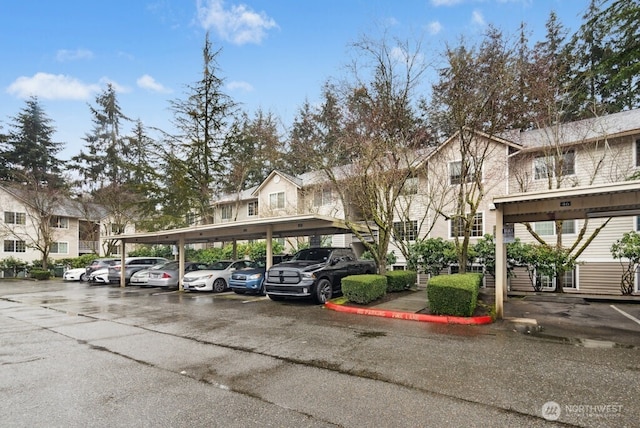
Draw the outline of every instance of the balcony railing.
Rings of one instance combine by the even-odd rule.
[[[96,253],[98,253],[99,249],[99,241],[79,241],[79,246],[78,248],[79,254]]]

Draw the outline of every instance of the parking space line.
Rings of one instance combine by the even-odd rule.
[[[625,312],[613,305],[610,305],[610,307],[614,309],[626,317],[630,319],[640,325],[640,320],[629,314]]]

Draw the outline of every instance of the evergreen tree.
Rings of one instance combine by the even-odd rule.
[[[13,119],[10,132],[5,137],[6,150],[3,154],[3,160],[5,168],[3,175],[4,179],[24,181],[24,176],[42,183],[58,186],[63,182],[61,175],[64,163],[55,156],[62,148],[62,144],[51,141],[56,128],[51,125],[52,121],[45,113],[36,96],[26,101],[26,106]]]
[[[80,174],[83,183],[89,186],[92,191],[113,185],[120,185],[126,183],[129,173],[126,167],[126,161],[130,153],[130,148],[125,137],[121,133],[122,122],[130,120],[122,112],[117,99],[117,95],[114,86],[109,84],[105,90],[96,97],[96,106],[89,106],[93,119],[93,129],[91,133],[87,133],[84,139],[86,143],[86,151],[81,151],[79,155],[73,157],[72,161]]]
[[[214,51],[207,33],[203,50],[203,70],[201,80],[188,87],[189,94],[186,99],[170,101],[174,116],[174,124],[179,134],[172,137],[165,158],[165,165],[170,171],[186,175],[182,177],[172,177],[171,190],[167,197],[178,197],[175,202],[167,198],[165,206],[187,199],[191,208],[196,210],[196,215],[207,224],[212,222],[211,202],[214,194],[219,193],[226,163],[224,157],[229,153],[227,149],[228,138],[233,126],[237,105],[223,90],[224,79],[220,78],[217,60],[220,51]],[[179,166],[180,161],[185,166]],[[179,184],[180,189],[174,188]]]

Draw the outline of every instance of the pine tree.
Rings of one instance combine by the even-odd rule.
[[[114,86],[109,84],[105,90],[96,97],[96,106],[90,106],[90,110],[93,117],[93,129],[91,133],[87,133],[84,139],[86,143],[86,151],[81,151],[79,155],[73,157],[72,161],[79,172],[85,185],[89,186],[91,190],[95,190],[112,185],[120,185],[125,184],[128,177],[128,172],[126,168],[126,159],[128,158],[130,149],[126,139],[121,133],[122,122],[130,120],[122,112],[117,99],[117,95]]]
[[[6,168],[3,174],[5,179],[22,181],[31,180],[56,186],[62,185],[63,180],[61,175],[64,163],[56,157],[64,144],[51,141],[56,128],[51,125],[52,121],[45,113],[36,96],[26,101],[26,106],[13,119],[10,132],[6,137],[6,150],[3,155]]]
[[[219,75],[217,60],[220,51],[214,51],[207,33],[203,50],[203,70],[201,80],[187,87],[189,92],[186,99],[170,101],[174,116],[173,122],[179,134],[172,137],[165,158],[168,171],[177,171],[186,177],[175,177],[173,187],[179,185],[183,187],[171,190],[167,197],[176,197],[181,201],[187,199],[199,218],[206,223],[213,222],[211,204],[214,194],[219,193],[224,171],[228,140],[236,116],[237,105],[223,90],[224,81]],[[172,199],[166,199],[166,206],[173,204]],[[179,166],[179,161],[185,165]]]

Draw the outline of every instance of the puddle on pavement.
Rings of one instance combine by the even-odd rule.
[[[570,345],[580,347],[592,349],[639,349],[635,345],[619,343],[616,342],[604,340],[562,336],[547,334],[541,331],[532,331],[526,334],[532,337],[539,338]]]

